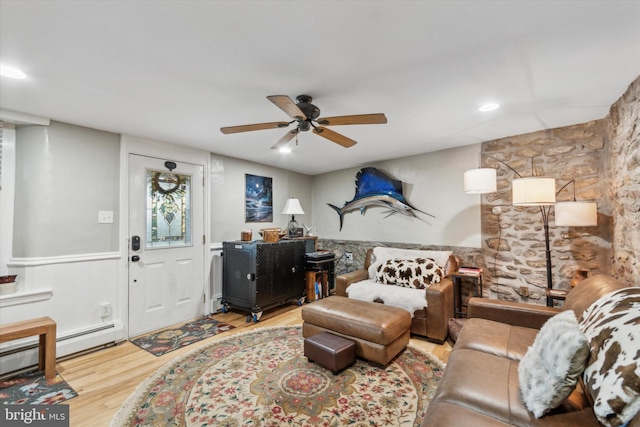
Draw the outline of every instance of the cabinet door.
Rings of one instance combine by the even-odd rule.
[[[254,304],[255,292],[255,250],[248,248],[229,248],[225,247],[223,258],[223,298],[226,302],[239,307],[248,308]]]
[[[276,268],[274,272],[274,285],[272,288],[272,299],[286,299],[301,296],[304,290],[304,242],[291,242],[280,246],[279,247],[276,254]]]

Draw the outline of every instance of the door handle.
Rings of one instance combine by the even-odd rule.
[[[140,260],[140,257],[137,255],[135,255],[131,257],[131,261],[134,262],[136,262]]]

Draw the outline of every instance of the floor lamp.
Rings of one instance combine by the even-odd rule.
[[[555,217],[557,226],[597,226],[597,206],[595,202],[578,202],[575,198],[575,180],[571,180],[556,192],[554,178],[539,176],[524,177],[504,162],[492,156],[481,153],[505,166],[515,173],[517,177],[512,182],[512,205],[517,206],[539,206],[544,226],[547,287],[548,291],[553,288],[552,271],[549,230],[549,221],[551,210],[555,205]],[[464,189],[467,194],[481,194],[497,192],[496,175],[496,168],[478,168],[466,171],[464,175]],[[573,202],[556,202],[556,196],[572,182],[574,185]],[[547,291],[547,306],[553,306],[553,299]],[[534,172],[532,165],[532,176]]]

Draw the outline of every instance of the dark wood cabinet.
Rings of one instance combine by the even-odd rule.
[[[285,240],[277,242],[267,243],[262,241],[246,242],[239,241],[233,242],[223,242],[223,285],[221,302],[223,311],[227,311],[230,307],[235,308],[248,312],[248,320],[259,321],[263,311],[277,306],[292,302],[303,303],[306,295],[305,286],[305,241]]]

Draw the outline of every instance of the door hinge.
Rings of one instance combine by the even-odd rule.
[[[203,245],[206,244],[206,235],[203,235],[203,239],[202,241]]]
[[[203,292],[203,303],[206,303],[206,296]]]

